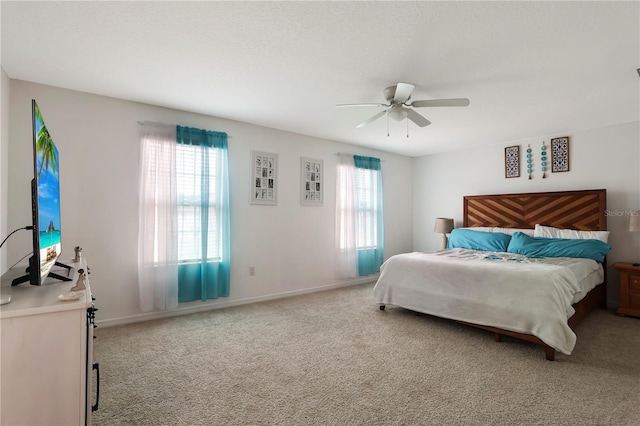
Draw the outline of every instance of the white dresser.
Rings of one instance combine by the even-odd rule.
[[[62,260],[71,270],[54,267],[53,272],[70,277],[73,281],[63,282],[47,278],[43,286],[35,286],[25,283],[11,288],[11,281],[24,273],[24,268],[15,267],[2,276],[1,292],[3,296],[11,295],[11,302],[0,306],[0,383],[0,422],[3,426],[22,425],[89,425],[91,421],[91,400],[93,357],[93,306],[86,261],[77,262]],[[79,269],[84,269],[86,290],[78,300],[64,301],[59,299],[59,295],[67,294],[77,281]]]

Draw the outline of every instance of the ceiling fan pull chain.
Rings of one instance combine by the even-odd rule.
[[[389,114],[387,111],[386,115],[387,121],[387,137],[391,136],[390,135],[389,130]]]
[[[406,123],[406,137],[409,138],[409,131],[408,120],[409,122],[408,118],[405,119]]]

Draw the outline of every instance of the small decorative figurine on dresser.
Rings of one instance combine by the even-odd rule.
[[[84,270],[79,268],[78,272],[79,276],[75,286],[70,289],[71,292],[80,292],[86,290],[85,281],[84,283],[85,277]]]
[[[75,261],[77,263],[81,261],[82,255],[82,248],[78,246],[77,245],[74,249],[75,253],[74,263]]]

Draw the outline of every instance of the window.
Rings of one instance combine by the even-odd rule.
[[[355,206],[351,201],[352,191],[350,175],[353,170],[353,165],[350,166],[339,163],[337,171],[337,212],[337,230],[338,246],[339,250],[344,251],[348,249],[350,245],[350,222],[355,216]],[[353,243],[357,246],[357,242]]]
[[[217,191],[221,162],[222,149],[179,144],[176,149],[177,220],[178,248],[178,260],[182,263],[196,262],[202,259],[205,251],[207,261],[221,261],[222,243],[220,236],[220,222],[219,213],[221,205],[220,195]]]
[[[339,155],[337,171],[336,200],[336,235],[337,257],[337,272],[339,277],[353,277],[357,275],[363,276],[378,272],[383,258],[383,214],[381,172],[379,158]]]
[[[141,150],[140,197],[138,248],[138,275],[141,309],[147,311],[154,309],[173,309],[180,302],[212,299],[229,296],[230,274],[230,224],[226,133],[176,126],[143,123]]]
[[[379,207],[378,192],[378,181],[377,176],[380,171],[359,168],[355,168],[355,183],[357,210],[357,218],[356,222],[358,225],[356,243],[357,249],[367,249],[376,248],[378,244],[377,216]]]

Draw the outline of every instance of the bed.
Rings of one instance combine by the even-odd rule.
[[[374,300],[383,312],[388,305],[456,321],[493,332],[498,343],[505,335],[543,345],[547,360],[554,361],[556,351],[569,355],[576,342],[575,328],[595,307],[606,308],[606,255],[608,245],[596,240],[606,241],[606,190],[592,190],[465,196],[463,200],[463,228],[473,228],[453,231],[451,238],[467,235],[491,237],[491,244],[498,240],[497,250],[478,250],[466,246],[426,253],[409,253],[392,256],[382,265],[380,276],[374,288]],[[598,244],[598,254],[590,259],[582,258],[582,251],[574,255],[575,249],[584,244]],[[546,247],[560,251],[560,256],[546,257]],[[542,252],[530,252],[530,246],[545,243]],[[560,238],[540,240],[532,235]],[[563,246],[568,246],[570,254],[564,257]],[[519,251],[518,242],[522,242],[527,250]],[[545,235],[550,230],[561,235]]]

